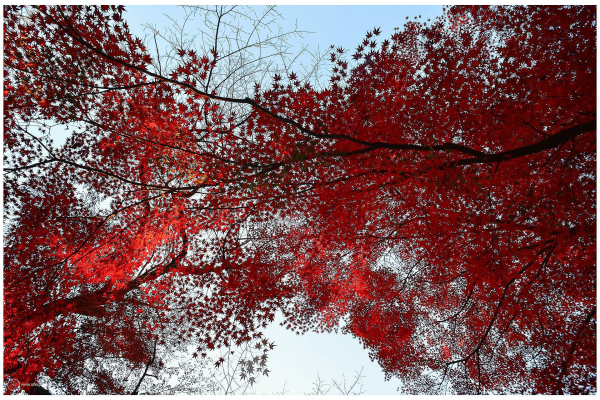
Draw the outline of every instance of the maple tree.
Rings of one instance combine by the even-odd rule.
[[[116,370],[158,371],[172,352],[193,343],[201,359],[209,350],[256,343],[259,350],[272,347],[260,332],[281,310],[288,328],[296,331],[341,329],[361,340],[388,375],[402,378],[410,392],[487,393],[587,393],[595,391],[596,251],[596,134],[596,27],[594,7],[452,7],[432,23],[409,22],[379,43],[380,29],[370,31],[350,58],[342,48],[332,49],[330,83],[319,86],[288,70],[278,71],[267,85],[255,76],[272,72],[261,68],[243,72],[242,48],[224,50],[218,27],[229,11],[217,13],[217,30],[207,46],[196,50],[189,42],[178,42],[167,55],[153,57],[142,41],[130,35],[120,7],[5,7],[4,39],[5,150],[4,341],[5,379],[27,385],[45,379],[69,393],[95,392],[136,393]],[[52,124],[69,126],[73,132],[62,146],[54,146],[47,131]],[[239,362],[245,379],[267,358]],[[251,93],[246,82],[256,82]]]

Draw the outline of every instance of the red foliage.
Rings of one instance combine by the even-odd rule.
[[[411,391],[577,393],[595,392],[596,250],[596,28],[594,7],[455,7],[431,24],[411,22],[378,45],[370,32],[349,63],[342,49],[332,52],[331,85],[321,89],[276,75],[272,87],[249,98],[228,98],[208,88],[221,56],[215,47],[207,55],[175,48],[179,64],[162,74],[140,40],[130,35],[120,7],[5,7],[5,166],[5,379],[34,384],[42,375],[72,394],[85,391],[91,381],[99,392],[124,392],[119,380],[107,371],[107,360],[118,359],[132,368],[154,359],[156,342],[168,347],[197,342],[199,351],[253,340],[281,309],[291,330],[330,330],[344,321],[344,331],[359,338],[388,375],[401,377]],[[60,148],[32,130],[33,125],[69,124],[75,131]]]

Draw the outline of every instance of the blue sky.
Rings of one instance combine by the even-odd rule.
[[[382,37],[389,37],[395,27],[401,27],[406,20],[407,15],[411,19],[421,14],[423,21],[442,14],[442,6],[425,5],[421,6],[387,5],[363,6],[297,6],[280,5],[276,8],[283,18],[280,23],[283,30],[292,30],[296,25],[299,30],[314,32],[301,41],[315,49],[320,46],[324,50],[330,45],[342,46],[353,51],[367,32],[375,27],[382,27]],[[141,25],[145,23],[157,24],[159,26],[167,26],[170,22],[164,15],[168,15],[175,18],[180,18],[183,14],[180,8],[164,6],[135,6],[126,6],[126,18],[133,31],[142,33]]]
[[[318,373],[322,379],[330,382],[332,378],[340,381],[343,373],[349,381],[364,365],[364,389],[368,395],[383,394],[400,394],[396,389],[400,386],[397,380],[385,382],[383,373],[377,364],[369,360],[368,353],[356,339],[343,335],[310,333],[303,336],[297,336],[274,323],[265,333],[268,338],[276,343],[277,347],[270,353],[269,363],[270,377],[265,377],[253,388],[256,394],[271,394],[282,391],[285,382],[287,394],[308,394]],[[401,27],[406,19],[421,15],[422,20],[432,19],[442,14],[442,6],[316,6],[278,6],[277,9],[283,18],[279,23],[285,32],[295,29],[313,32],[294,42],[296,46],[308,45],[311,51],[326,51],[330,45],[340,46],[348,50],[352,54],[367,32],[378,26],[382,31],[381,37],[385,38],[391,35],[395,27]],[[164,14],[176,19],[183,17],[181,10],[174,7],[160,6],[128,6],[125,15],[131,30],[139,36],[143,37],[142,24],[149,23],[159,28],[168,26],[171,22]]]
[[[312,65],[311,58],[308,52],[314,53],[320,52],[327,55],[330,46],[342,47],[348,51],[347,55],[352,55],[367,33],[375,28],[381,28],[382,33],[380,38],[390,37],[396,27],[401,27],[406,21],[406,16],[412,20],[416,17],[421,16],[420,20],[425,22],[429,18],[433,19],[442,13],[442,6],[433,6],[429,5],[419,6],[386,5],[364,6],[333,6],[329,5],[319,6],[292,6],[284,5],[276,8],[282,18],[277,22],[282,32],[290,32],[296,30],[305,32],[301,38],[295,38],[289,41],[298,50],[289,52],[296,55],[306,45],[308,51],[298,60],[307,65]],[[128,6],[125,17],[133,31],[139,33],[140,37],[149,32],[142,29],[142,24],[149,24],[161,30],[170,25],[171,21],[165,15],[179,21],[183,20],[184,12],[180,7],[154,6]],[[197,33],[197,29],[202,27],[203,21],[199,16],[186,25],[186,32]],[[292,70],[302,75],[302,71],[297,61]],[[264,6],[253,6],[258,14],[267,7]],[[277,26],[273,26],[273,32],[277,31]]]

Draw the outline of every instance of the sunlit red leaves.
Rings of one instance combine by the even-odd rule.
[[[532,145],[568,127],[590,121],[595,111],[595,27],[587,8],[456,8],[432,25],[412,21],[377,47],[377,27],[357,49],[354,66],[346,61],[342,47],[331,51],[333,85],[320,89],[299,82],[297,74],[275,75],[272,89],[263,91],[256,84],[256,103],[287,121],[257,110],[237,128],[232,127],[242,119],[220,103],[161,78],[158,83],[138,69],[152,60],[140,40],[130,36],[121,20],[122,9],[83,7],[67,8],[41,7],[26,25],[10,7],[6,34],[5,141],[17,165],[29,165],[49,156],[44,144],[19,128],[36,119],[85,124],[87,129],[73,135],[62,148],[53,149],[53,162],[38,175],[24,169],[28,190],[8,176],[15,224],[5,247],[8,321],[5,362],[16,378],[29,379],[49,369],[40,359],[59,356],[51,372],[64,376],[86,343],[74,333],[81,318],[109,331],[99,340],[119,338],[101,354],[139,363],[148,362],[150,340],[174,347],[191,339],[210,349],[247,342],[282,309],[289,328],[300,331],[332,329],[345,319],[345,331],[361,339],[389,375],[407,376],[420,391],[436,387],[414,371],[446,369],[457,393],[508,386],[511,379],[534,380],[542,393],[555,390],[541,377],[558,373],[542,363],[525,372],[535,350],[548,352],[548,365],[570,359],[568,341],[585,331],[585,350],[575,353],[578,361],[590,367],[593,337],[583,318],[594,303],[595,214],[590,202],[595,196],[595,138],[591,131],[529,156],[489,164],[484,158],[471,165],[457,165],[466,159]],[[179,60],[168,78],[190,86],[201,85],[219,57],[214,47],[205,56],[178,47]],[[36,343],[52,343],[45,351],[36,346],[31,364],[20,368],[15,360],[27,354],[31,333],[41,326],[54,333]],[[98,83],[117,90],[87,94]],[[84,186],[93,200],[77,194],[77,185]],[[67,20],[84,40],[79,42],[67,27]]]

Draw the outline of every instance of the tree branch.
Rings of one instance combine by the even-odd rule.
[[[473,156],[473,158],[460,160],[453,163],[455,165],[466,165],[482,163],[493,163],[521,157],[556,147],[568,141],[581,134],[596,130],[596,119],[583,124],[568,128],[533,144],[498,153],[485,153],[456,143],[446,143],[434,146],[411,144],[401,144],[382,142],[368,142],[343,134],[324,134],[315,132],[306,128],[296,121],[279,115],[247,97],[243,99],[226,97],[199,90],[193,85],[160,75],[141,67],[116,58],[91,45],[80,36],[59,7],[57,8],[69,29],[55,21],[50,15],[45,14],[50,18],[72,38],[82,45],[103,58],[130,69],[141,72],[154,78],[188,89],[201,96],[215,100],[232,103],[247,104],[259,111],[275,119],[293,126],[305,134],[320,139],[333,139],[346,140],[364,146],[365,149],[357,150],[357,154],[377,149],[408,150],[424,152],[439,151],[454,151]]]
[[[154,344],[154,348],[152,357],[150,359],[146,365],[144,372],[142,376],[138,382],[135,388],[131,394],[132,395],[137,395],[138,393],[139,388],[142,382],[147,374],[149,368],[155,360],[157,343],[155,340]]]

